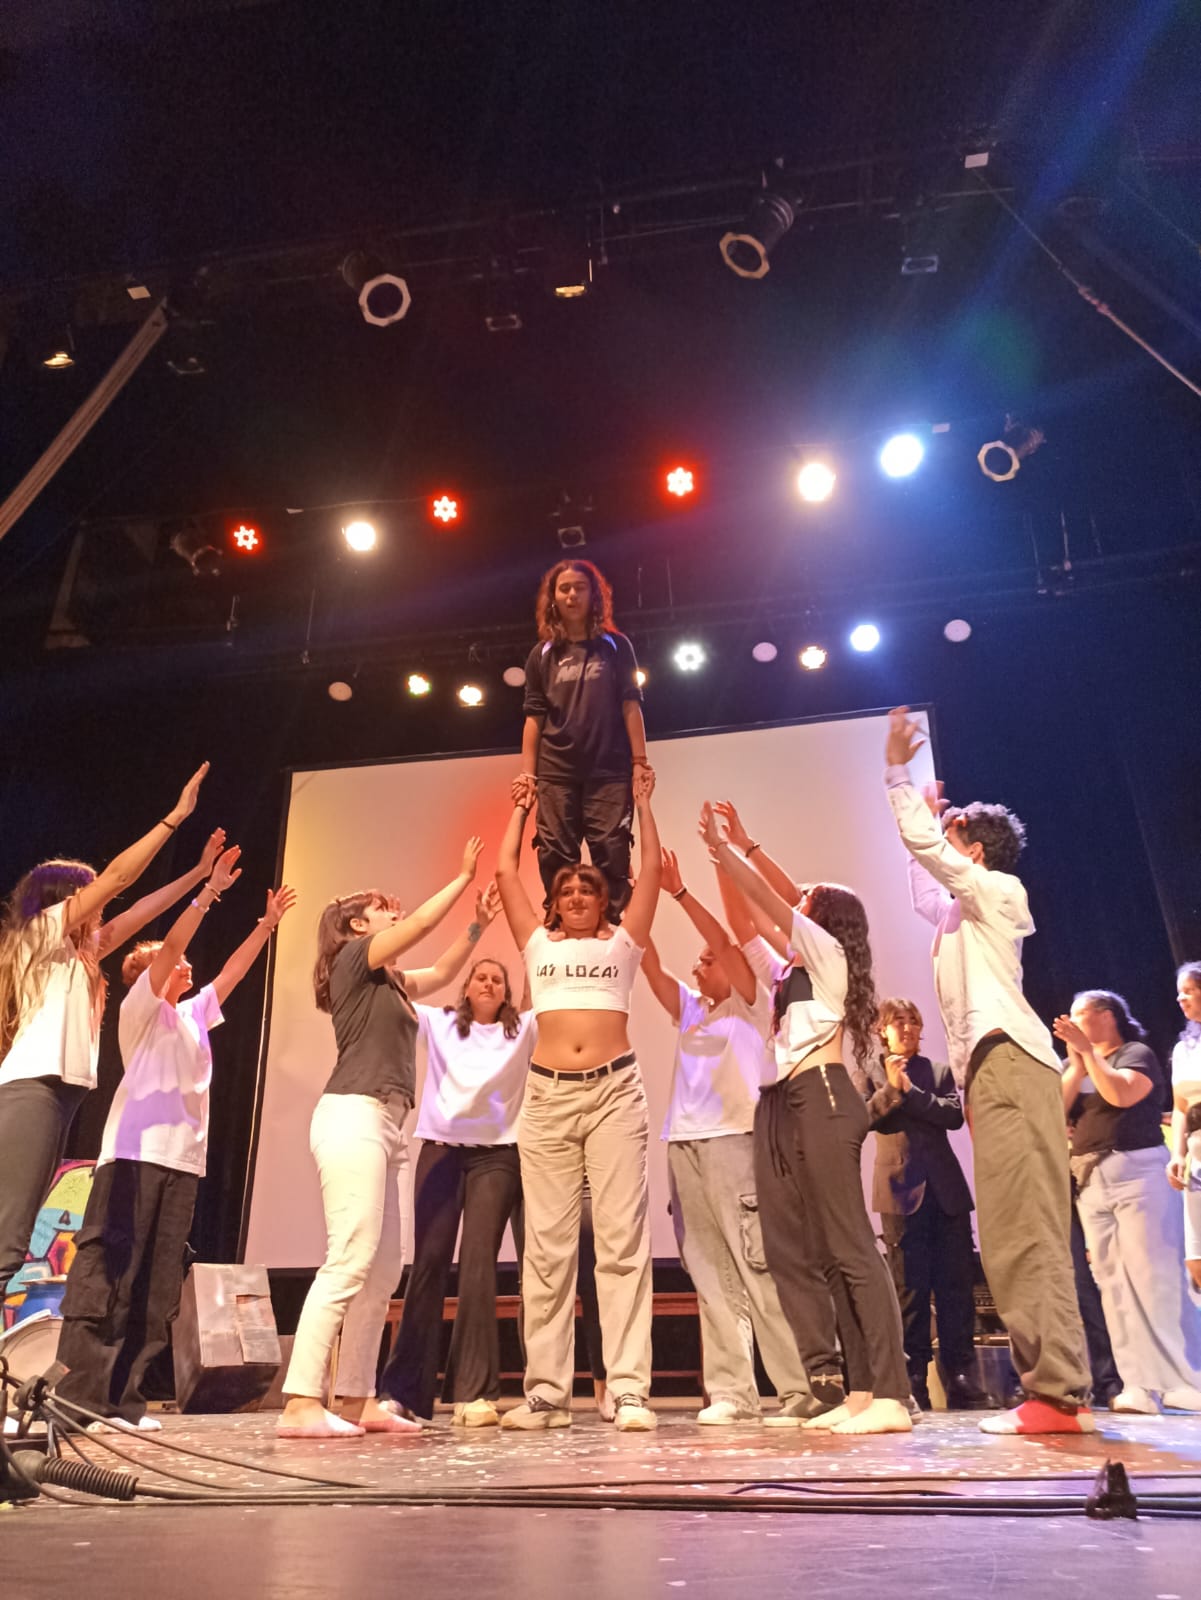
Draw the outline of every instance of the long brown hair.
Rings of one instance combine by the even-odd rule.
[[[500,969],[504,977],[504,996],[497,1020],[502,1023],[505,1038],[516,1038],[520,1028],[520,1016],[513,1002],[509,973],[506,967],[497,958],[484,956],[473,962],[465,977],[458,1002],[443,1008],[445,1012],[456,1014],[456,1029],[460,1038],[468,1037],[475,1019],[471,1004],[467,997],[467,988],[478,967],[485,964],[493,965]]]
[[[552,882],[548,897],[549,901],[544,918],[544,924],[551,931],[558,930],[561,921],[556,902],[565,884],[573,878],[579,877],[594,888],[600,897],[600,923],[606,922],[609,899],[607,884],[600,870],[588,864],[581,863],[573,865],[566,865],[558,869]]]
[[[851,1039],[855,1059],[865,1073],[876,1052],[875,1026],[878,1010],[872,967],[872,957],[866,913],[861,901],[851,890],[839,885],[822,883],[811,887],[808,917],[841,944],[847,962],[848,982],[844,1022]]]
[[[612,603],[612,588],[594,563],[584,560],[565,559],[558,562],[543,576],[536,600],[536,619],[539,639],[561,643],[568,637],[554,598],[557,583],[564,570],[581,571],[589,581],[591,600],[587,623],[587,638],[615,630]]]
[[[317,935],[318,952],[313,975],[314,991],[317,1008],[327,1013],[331,1011],[330,974],[333,962],[341,950],[356,936],[350,925],[353,919],[359,918],[372,906],[388,908],[394,904],[391,898],[376,888],[335,898],[324,908],[319,921]]]
[[[44,913],[69,899],[97,877],[93,867],[71,859],[52,859],[39,864],[20,879],[5,901],[0,916],[0,1061],[6,1057],[23,1021],[41,1006],[48,976],[47,959],[55,945]],[[103,1011],[106,983],[99,966],[96,937],[100,921],[99,913],[71,931],[72,943],[87,972],[96,1028]]]

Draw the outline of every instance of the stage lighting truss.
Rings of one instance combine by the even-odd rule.
[[[765,188],[753,200],[740,231],[731,230],[724,234],[718,243],[723,262],[740,278],[761,279],[769,272],[769,255],[773,248],[792,226],[796,215],[795,204],[781,194]]]
[[[382,261],[364,251],[352,251],[343,261],[340,269],[342,278],[356,294],[361,315],[366,322],[376,327],[387,327],[403,319],[410,309],[411,295],[405,279],[387,269]]]

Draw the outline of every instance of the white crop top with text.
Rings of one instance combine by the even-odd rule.
[[[644,952],[620,925],[610,938],[554,938],[544,926],[538,926],[522,951],[528,972],[533,1010],[537,1014],[559,1010],[607,1010],[628,1013],[632,986]]]

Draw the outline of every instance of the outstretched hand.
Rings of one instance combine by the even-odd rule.
[[[475,919],[483,929],[487,927],[501,911],[500,895],[496,883],[492,880],[484,890],[479,891],[476,898]]]
[[[705,801],[701,810],[698,830],[701,837],[709,849],[712,856],[722,842],[730,842],[721,832],[713,806],[710,801]]]
[[[944,783],[939,780],[924,786],[922,792],[926,805],[936,819],[940,819],[950,806],[950,802],[944,797]]]
[[[712,809],[725,824],[729,842],[745,853],[748,846],[753,842],[750,835],[742,822],[732,801],[714,801]]]
[[[648,763],[635,766],[632,789],[634,802],[638,803],[649,800],[654,791],[655,785],[655,771]]]
[[[223,851],[215,863],[208,879],[208,886],[215,894],[220,895],[234,883],[241,874],[241,868],[237,865],[241,853],[240,846],[235,845]]]
[[[266,898],[266,909],[262,920],[273,930],[285,914],[295,906],[297,899],[296,891],[286,885],[281,885],[277,890],[268,890]]]
[[[483,839],[478,836],[472,836],[465,846],[460,873],[470,881],[475,878],[479,858],[483,849]]]
[[[662,872],[660,887],[662,892],[673,896],[681,891],[684,887],[675,852],[663,848],[661,852]]]
[[[889,715],[889,726],[886,740],[885,759],[887,766],[904,766],[909,764],[915,754],[927,742],[916,720],[912,719],[907,706],[894,708]]]
[[[169,819],[177,824],[193,813],[196,806],[200,787],[210,768],[210,763],[205,760],[184,786],[176,805]]]
[[[198,870],[202,876],[207,878],[212,871],[215,863],[224,847],[226,835],[223,828],[217,827],[205,843],[198,865]]]
[[[527,809],[532,809],[536,802],[537,792],[537,786],[535,774],[527,772],[523,772],[511,781],[511,796],[515,805]]]

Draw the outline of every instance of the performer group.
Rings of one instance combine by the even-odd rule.
[[[907,1433],[930,1403],[933,1309],[940,1381],[950,1408],[988,1409],[975,1369],[972,1194],[946,1135],[970,1122],[982,1267],[1009,1340],[1023,1396],[979,1425],[1003,1435],[1093,1432],[1095,1403],[1130,1412],[1201,1411],[1201,961],[1176,974],[1184,1029],[1173,1053],[1168,1148],[1159,1116],[1169,1085],[1125,999],[1108,989],[1083,990],[1049,1028],[1022,995],[1021,947],[1034,928],[1017,868],[1023,825],[1000,804],[953,807],[908,774],[922,735],[904,707],[890,716],[883,775],[908,867],[914,910],[932,925],[935,985],[950,1061],[922,1055],[923,1018],[911,998],[879,995],[865,908],[852,887],[798,881],[730,801],[699,801],[698,828],[715,870],[711,885],[687,884],[658,835],[635,652],[614,624],[610,586],[590,562],[563,559],[544,576],[537,602],[538,641],[527,660],[522,761],[492,883],[475,894],[473,914],[430,967],[408,967],[405,955],[445,922],[477,880],[483,843],[472,837],[450,881],[412,912],[386,889],[348,891],[323,909],[317,928],[313,999],[332,1024],[337,1061],[311,1118],[310,1148],[320,1181],[328,1242],[297,1327],[277,1432],[283,1439],[419,1433],[435,1411],[445,1288],[461,1224],[457,1307],[445,1386],[458,1425],[532,1431],[571,1425],[576,1291],[596,1308],[590,1343],[600,1411],[620,1431],[650,1430],[652,1287],[646,1093],[627,1024],[639,972],[677,1031],[665,1140],[673,1229],[699,1301],[706,1426],[753,1422],[841,1434]],[[164,940],[133,944],[123,959],[119,1036],[123,1065],[62,1306],[59,1393],[83,1428],[155,1428],[141,1385],[177,1310],[197,1184],[205,1171],[213,1027],[296,897],[282,884],[213,980],[194,992],[188,947],[207,911],[238,883],[239,850],[214,831],[193,870],[106,920],[105,912],[196,809],[207,762],[160,821],[99,873],[79,861],[44,861],[12,889],[0,924],[0,1296],[20,1265],[80,1100],[94,1085],[107,982],[101,963],[188,895]],[[519,1246],[525,1361],[524,1401],[501,1413],[495,1263],[510,1219]],[[651,931],[667,900],[692,924],[698,953],[687,979],[664,969]],[[376,1368],[411,1202],[415,1250],[398,1338],[382,1374]],[[503,914],[525,969],[519,985],[503,960],[473,954],[484,929]],[[873,1127],[881,1253],[861,1186],[861,1146]],[[404,1124],[415,1104],[418,1039],[428,1062],[416,1123],[421,1153],[411,1177]],[[518,871],[531,822],[544,895],[535,905]],[[755,1376],[756,1345],[778,1400],[764,1412]],[[463,975],[456,1002],[427,1003]],[[581,1228],[595,1265],[581,1273]]]

